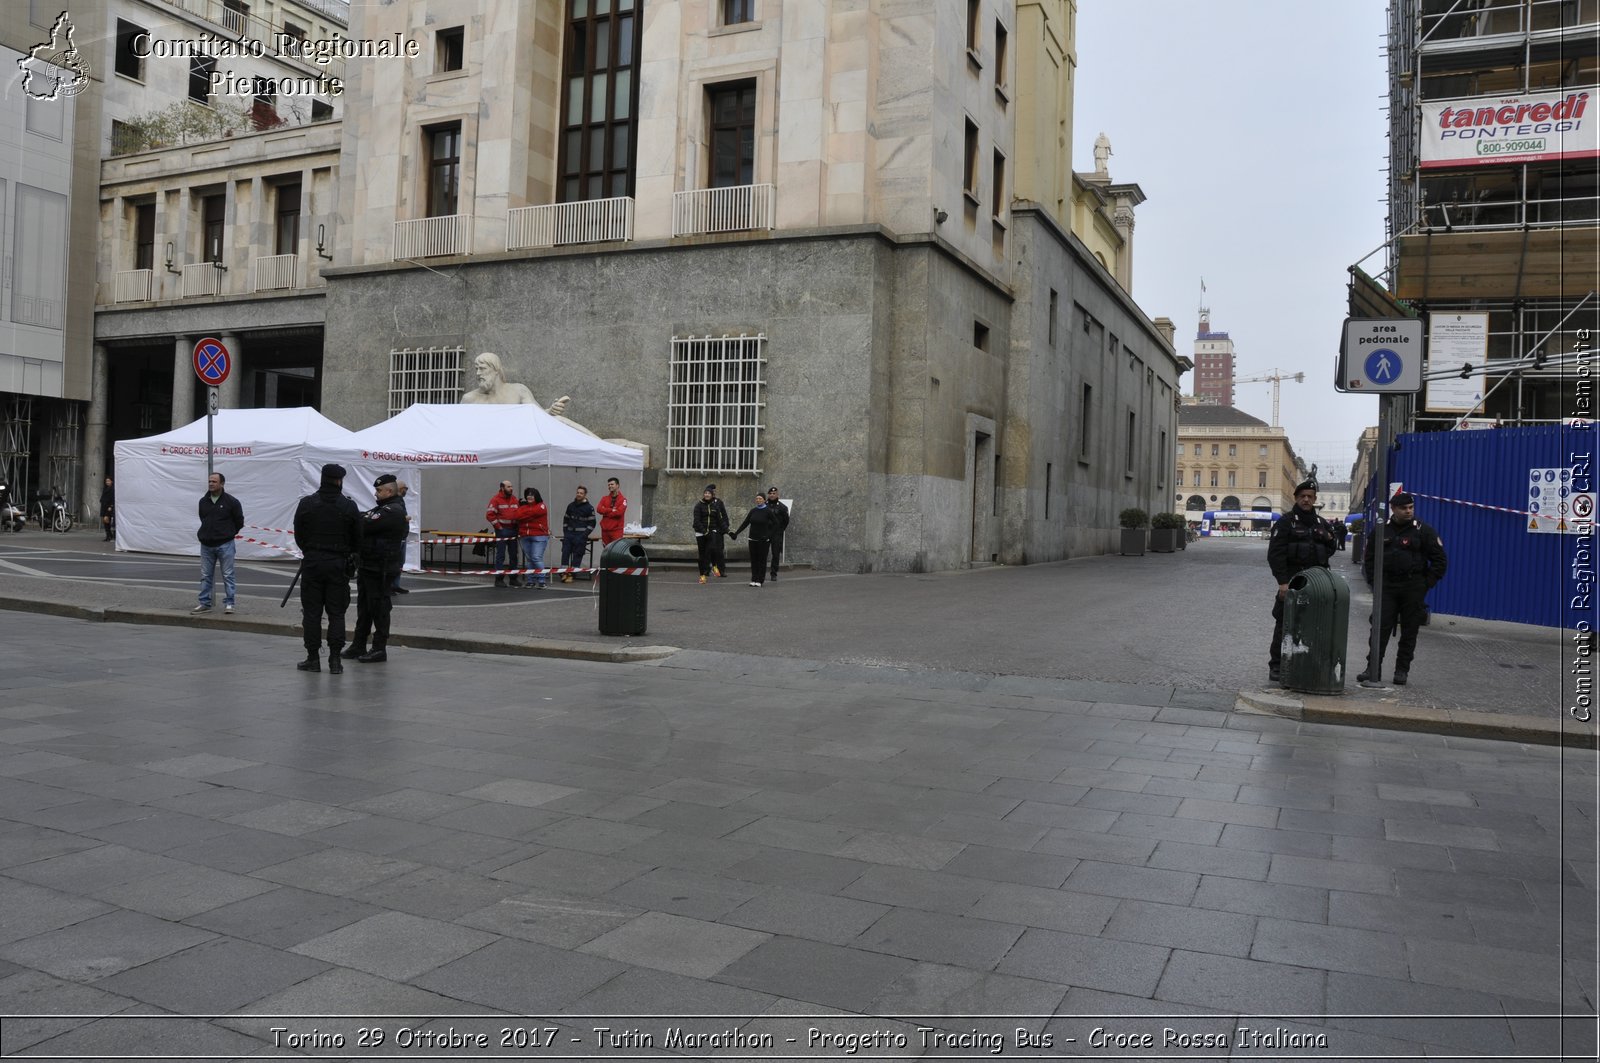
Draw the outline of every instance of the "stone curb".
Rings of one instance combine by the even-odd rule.
[[[1577,727],[1551,721],[1470,710],[1420,706],[1374,705],[1370,702],[1326,696],[1297,697],[1258,690],[1240,690],[1235,711],[1274,715],[1309,722],[1429,733],[1591,749],[1597,748],[1597,733],[1592,727]]]
[[[619,645],[615,648],[573,641],[518,639],[494,635],[439,635],[394,633],[389,640],[391,645],[415,648],[516,656],[552,658],[607,663],[634,663],[664,659],[680,652],[676,646]],[[40,613],[77,619],[119,623],[227,630],[299,638],[300,630],[298,623],[268,621],[233,615],[180,613],[161,610],[134,610],[116,607],[97,607],[0,597],[0,610]]]

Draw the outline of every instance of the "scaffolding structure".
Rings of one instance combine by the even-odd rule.
[[[6,400],[0,428],[0,482],[9,486],[12,499],[19,505],[26,506],[31,489],[28,478],[31,449],[32,409],[33,397],[28,395],[13,395]]]
[[[66,500],[68,512],[82,514],[83,508],[76,496],[79,488],[82,466],[83,404],[78,402],[65,402],[58,408],[47,433],[42,470],[42,482],[59,491]]]

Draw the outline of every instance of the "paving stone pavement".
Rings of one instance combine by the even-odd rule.
[[[945,676],[698,652],[627,666],[407,649],[339,676],[295,672],[296,646],[266,634],[131,626],[11,613],[0,685],[0,1054],[91,1058],[148,1053],[188,1057],[701,1056],[1245,1057],[1595,1056],[1597,766],[1594,751],[1316,725],[1233,712],[1214,693],[1050,679],[969,684]]]

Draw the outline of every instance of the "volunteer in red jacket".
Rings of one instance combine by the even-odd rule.
[[[517,547],[518,521],[517,512],[520,506],[511,481],[502,481],[496,494],[491,497],[487,506],[485,519],[491,523],[495,535],[493,567],[499,569],[518,567]],[[506,586],[506,577],[498,574],[493,582],[497,586]],[[513,575],[509,586],[516,587],[521,585],[520,579]]]
[[[549,535],[548,508],[537,489],[529,487],[524,489],[522,505],[517,509],[518,532],[521,548],[523,567],[530,569],[543,569]],[[524,586],[544,588],[548,580],[548,574],[543,572],[529,574],[524,580]]]
[[[623,537],[624,525],[624,517],[627,506],[627,499],[620,493],[620,481],[614,477],[607,480],[608,494],[600,500],[595,507],[600,519],[601,539],[603,546]]]

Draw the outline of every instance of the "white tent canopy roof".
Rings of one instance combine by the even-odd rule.
[[[219,409],[211,432],[216,446],[268,443],[303,444],[312,441],[333,440],[350,436],[350,432],[309,406],[283,409]],[[141,448],[149,445],[198,443],[203,446],[207,438],[207,418],[201,418],[163,434],[125,441],[130,447]]]
[[[593,437],[533,405],[457,404],[417,404],[372,427],[326,441],[315,440],[312,450],[334,462],[346,457],[361,465],[446,466],[568,466],[607,469],[643,469],[643,452]]]
[[[316,486],[316,478],[305,473],[301,460],[310,439],[330,444],[350,433],[312,408],[285,409],[224,409],[217,411],[212,428],[212,467],[226,477],[226,491],[240,500],[247,524],[244,535],[260,542],[241,541],[237,545],[240,558],[281,558],[292,555],[283,529],[289,527],[298,499]],[[205,417],[161,435],[118,441],[115,450],[117,548],[123,550],[197,555],[198,500],[206,491],[207,453],[207,421]]]

